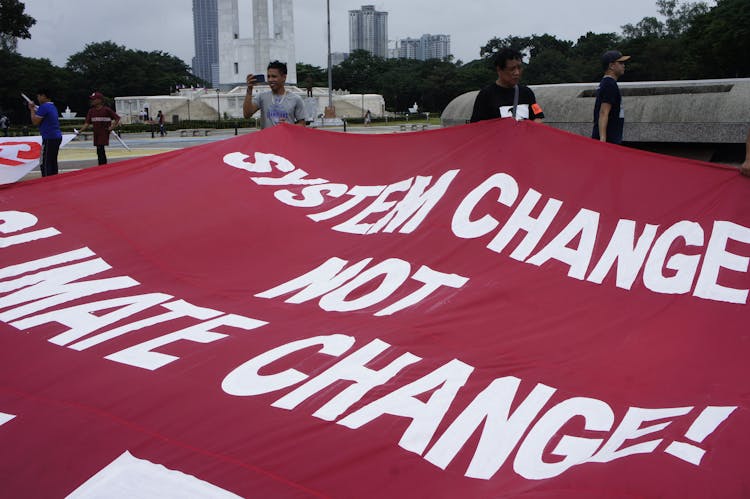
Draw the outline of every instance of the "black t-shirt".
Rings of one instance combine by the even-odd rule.
[[[623,139],[624,119],[624,113],[622,107],[622,100],[618,85],[615,79],[610,77],[603,77],[597,90],[594,112],[594,124],[592,132],[592,138],[596,139],[600,139],[599,128],[599,113],[602,102],[609,103],[611,107],[609,112],[606,132],[607,136],[606,141],[612,143],[621,144]]]
[[[513,87],[509,88],[503,87],[495,83],[493,83],[480,90],[475,101],[472,115],[470,121],[473,122],[503,117],[510,117],[512,113],[515,91]],[[540,106],[536,103],[536,99],[533,91],[526,86],[519,84],[518,117],[526,119],[543,119],[544,115]]]

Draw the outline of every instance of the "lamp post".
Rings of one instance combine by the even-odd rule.
[[[333,109],[332,98],[332,66],[331,43],[331,38],[330,15],[330,0],[326,0],[327,8],[327,46],[328,50],[327,54],[328,72],[328,108],[332,110]]]
[[[219,97],[220,89],[216,87],[215,92],[216,90],[217,100],[217,128],[219,128],[221,119],[220,106],[220,95]]]

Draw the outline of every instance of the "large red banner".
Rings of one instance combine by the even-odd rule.
[[[207,145],[0,188],[0,483],[5,497],[141,497],[159,494],[186,497],[742,497],[750,488],[745,458],[750,450],[750,343],[747,331],[750,247],[750,182],[733,169],[603,144],[533,123],[500,120],[406,135],[353,135],[284,126]]]

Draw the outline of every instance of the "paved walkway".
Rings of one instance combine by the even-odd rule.
[[[125,134],[121,137],[131,150],[125,149],[117,140],[112,137],[106,151],[108,163],[157,154],[231,138],[235,136],[235,129],[211,129],[208,136],[181,136],[176,132],[170,132],[165,137],[161,137],[157,134],[152,138],[150,132],[144,133]],[[96,150],[90,139],[85,141],[79,140],[72,141],[60,150],[58,160],[60,173],[78,170],[97,165]],[[412,130],[410,125],[402,129],[402,125],[380,125],[367,127],[361,126],[346,126],[346,132],[372,134],[397,133]],[[25,176],[22,180],[40,177],[40,170],[36,169]],[[248,128],[237,129],[237,135],[253,133],[259,130]],[[323,130],[338,132],[344,132],[344,127],[330,127]],[[421,131],[423,123],[419,123],[417,128]],[[429,126],[433,129],[438,128],[435,124]]]

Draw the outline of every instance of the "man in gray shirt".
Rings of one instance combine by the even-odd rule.
[[[286,91],[285,86],[287,75],[287,64],[277,61],[272,61],[267,67],[267,82],[271,91],[258,94],[256,98],[252,96],[256,78],[251,74],[246,77],[247,87],[246,95],[243,104],[243,114],[245,118],[251,117],[256,111],[261,110],[261,128],[265,129],[281,123],[291,123],[305,126],[305,113],[303,99],[299,96]]]

